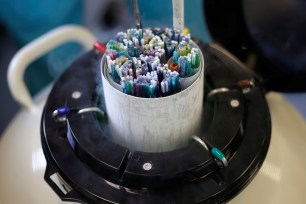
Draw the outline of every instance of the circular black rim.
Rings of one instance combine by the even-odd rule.
[[[43,113],[41,130],[42,145],[48,164],[45,179],[63,200],[100,203],[108,202],[121,203],[152,203],[165,202],[188,203],[206,202],[219,203],[229,200],[235,195],[253,178],[263,162],[269,146],[271,128],[268,107],[261,89],[257,87],[247,94],[243,94],[236,89],[224,94],[217,95],[213,98],[205,98],[203,117],[203,125],[199,133],[206,139],[224,152],[230,163],[228,167],[222,168],[203,147],[193,141],[185,148],[169,152],[159,153],[131,152],[126,148],[112,142],[107,137],[107,131],[103,129],[93,113],[87,113],[80,115],[72,115],[68,117],[67,123],[59,123],[54,121],[52,117],[53,110],[60,106],[67,105],[80,108],[96,105],[91,100],[96,96],[96,88],[99,83],[99,70],[99,55],[92,50],[74,63],[58,80],[49,96]],[[246,70],[233,58],[217,46],[207,46],[204,50],[205,60],[206,81],[214,88],[223,87],[238,80],[252,77],[251,73]],[[66,194],[60,193],[49,178],[52,173],[57,173],[74,189]],[[82,97],[77,100],[70,98],[71,92],[81,89]],[[234,110],[229,104],[232,99],[239,99],[240,107]],[[152,171],[146,171],[141,167],[147,162],[153,163]],[[74,83],[81,80],[86,83]]]

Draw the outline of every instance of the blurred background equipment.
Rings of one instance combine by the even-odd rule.
[[[2,95],[0,102],[3,115],[0,119],[0,134],[3,131],[13,116],[18,111],[19,107],[9,94],[6,78],[8,65],[12,57],[18,49],[50,30],[64,24],[75,24],[84,25],[91,29],[101,41],[106,41],[117,32],[128,26],[129,19],[128,12],[125,6],[125,2],[120,1],[108,0],[103,1],[95,0],[88,1],[78,0],[64,2],[56,0],[51,0],[38,2],[34,0],[27,1],[17,0],[2,0],[0,8],[0,68],[0,88]],[[26,71],[24,78],[31,94],[34,95],[40,90],[59,76],[72,61],[79,57],[82,52],[81,48],[78,44],[71,42],[64,45],[48,53],[31,64]]]
[[[306,3],[302,0],[244,0],[240,1],[212,0],[205,0],[203,6],[207,24],[210,32],[213,39],[218,42],[262,76],[266,81],[266,87],[270,90],[285,92],[306,92],[306,39],[305,37],[306,29],[305,25],[306,21]]]

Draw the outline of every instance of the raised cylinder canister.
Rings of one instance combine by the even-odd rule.
[[[169,96],[153,98],[144,98],[132,96],[124,93],[118,87],[114,86],[114,82],[108,77],[107,58],[105,54],[101,62],[102,81],[103,85],[106,109],[109,124],[110,124],[111,139],[115,142],[130,149],[132,151],[157,152],[161,152],[170,151],[187,145],[188,141],[200,126],[203,107],[204,83],[204,59],[200,49],[195,43],[191,41],[192,45],[199,50],[200,62],[200,66],[197,74],[190,77],[189,86],[184,88],[179,92]],[[183,80],[188,81],[185,77]]]

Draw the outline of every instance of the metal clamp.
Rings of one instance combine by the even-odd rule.
[[[209,151],[209,149],[205,142],[197,136],[195,135],[193,135],[192,138],[200,144],[208,151]]]
[[[226,167],[227,165],[228,167],[228,162],[225,156],[222,152],[222,151],[217,148],[212,146],[207,142],[205,142],[205,140],[195,135],[193,135],[192,138],[202,146],[208,151],[212,154],[215,159],[222,162],[222,165]]]
[[[221,87],[223,88],[218,88],[214,89],[209,92],[208,97],[210,97],[216,94],[228,92],[230,91],[230,89],[225,87]]]
[[[222,87],[214,89],[209,92],[208,97],[210,97],[216,94],[228,92],[234,89],[239,89],[245,94],[251,91],[255,86],[254,80],[252,79],[248,80],[241,80],[239,81],[235,84],[231,86],[227,87]]]
[[[71,110],[70,108],[66,107],[60,107],[53,111],[52,116],[53,117],[55,121],[59,122],[63,122],[67,120],[67,116],[72,112],[76,112],[76,114],[81,114],[91,112],[96,112],[102,115],[103,116],[105,115],[104,111],[97,107],[88,107],[77,110]]]

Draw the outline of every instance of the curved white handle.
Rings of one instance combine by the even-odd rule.
[[[49,51],[58,46],[68,41],[74,41],[79,43],[87,50],[91,49],[96,39],[92,33],[85,28],[80,26],[72,25],[65,25],[67,26],[62,26],[51,31],[31,42],[19,50],[14,56],[9,65],[7,76],[8,83],[10,91],[14,99],[26,108],[30,108],[35,106],[35,105],[23,79],[24,73],[28,65],[35,60]]]

